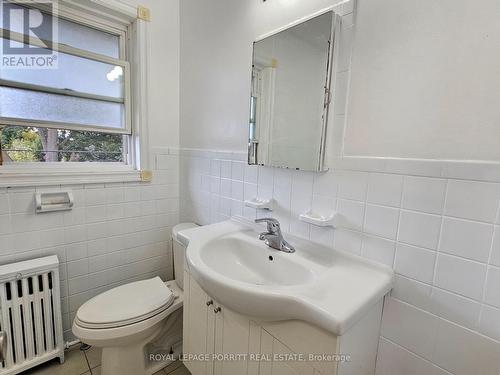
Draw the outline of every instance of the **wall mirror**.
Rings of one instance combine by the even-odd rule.
[[[332,10],[280,30],[257,40],[253,46],[252,77],[252,88],[250,105],[248,163],[253,164],[313,171],[324,171],[325,144],[330,96],[332,60],[334,46],[335,26],[338,18]]]

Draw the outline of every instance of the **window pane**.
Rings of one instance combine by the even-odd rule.
[[[123,129],[124,108],[124,104],[53,94],[45,93],[21,89],[5,87],[0,87],[0,116],[17,119],[38,120],[66,123],[84,126],[92,125],[119,129]]]
[[[116,58],[119,58],[119,37],[115,35],[60,18],[58,18],[58,43]],[[5,2],[1,2],[3,11],[8,13],[10,20],[10,25],[9,29],[19,33],[23,33],[23,21],[24,17],[23,12],[27,11],[25,7],[15,4]],[[44,13],[43,16],[46,20],[37,31],[37,37],[41,39],[52,40],[51,28],[52,22],[52,16]],[[7,28],[7,25],[3,23],[4,17],[0,17],[0,28]],[[31,12],[38,12],[38,10],[32,9]]]
[[[13,162],[124,162],[123,152],[124,136],[109,134],[56,129],[47,129],[32,127],[25,127],[9,126],[2,129],[0,141],[7,158],[6,163]]]
[[[56,69],[46,69],[42,70],[36,69],[19,68],[5,69],[0,68],[0,78],[13,81],[45,86],[51,88],[64,89],[78,92],[111,97],[120,99],[123,98],[124,86],[124,71],[122,67],[92,60],[59,52],[57,55],[58,60]],[[9,42],[12,47],[17,48],[23,44],[11,40]],[[0,38],[0,43],[4,43],[4,39]],[[9,58],[6,54],[5,58]]]

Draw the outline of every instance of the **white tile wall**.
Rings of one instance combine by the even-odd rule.
[[[71,324],[76,311],[81,304],[95,295],[120,284],[158,275],[166,279],[172,278],[172,267],[170,241],[170,228],[178,222],[179,212],[179,155],[167,154],[156,154],[153,183],[123,183],[0,189],[0,265],[41,256],[56,254],[60,261],[62,305],[65,339],[72,340]],[[45,190],[72,189],[75,201],[73,211],[35,214],[34,203],[34,192]]]
[[[215,222],[240,214],[250,219],[268,214],[279,219],[286,231],[322,244],[358,254],[394,267],[396,274],[395,286],[385,306],[377,375],[425,374],[474,374],[473,367],[485,369],[484,374],[500,372],[500,286],[500,228],[498,220],[500,185],[480,182],[334,170],[320,174],[245,165],[245,154],[195,150],[181,150],[181,218],[203,224]],[[340,213],[338,229],[317,228],[298,221],[298,215],[311,208],[323,214],[331,213],[335,209]],[[202,176],[210,176],[212,186],[223,185],[218,168],[225,165],[224,177],[239,191],[224,198],[222,193],[202,184]],[[242,207],[244,198],[274,198],[274,212],[258,212],[254,209]]]

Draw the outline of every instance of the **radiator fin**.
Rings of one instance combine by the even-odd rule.
[[[27,269],[24,277],[22,272],[16,273],[11,279],[0,281],[0,330],[7,334],[7,351],[5,360],[0,363],[0,375],[15,374],[58,356],[63,362],[64,356],[64,344],[62,336],[62,326],[59,284],[59,273],[57,259],[48,258],[39,258],[39,260],[51,259],[54,263],[50,269],[45,269],[35,273],[31,272]]]

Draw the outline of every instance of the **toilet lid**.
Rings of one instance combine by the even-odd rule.
[[[174,297],[172,292],[158,276],[151,279],[129,283],[112,289],[100,294],[84,303],[78,310],[76,317],[79,325],[86,328],[113,328],[135,323],[149,318],[158,314],[166,309],[173,303]]]

